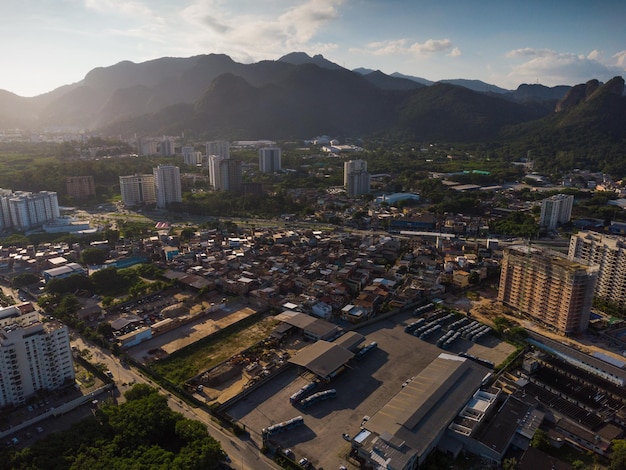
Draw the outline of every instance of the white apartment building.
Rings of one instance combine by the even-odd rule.
[[[153,169],[153,172],[156,195],[156,203],[158,208],[165,208],[168,204],[173,203],[182,202],[182,196],[180,170],[178,167],[171,165],[160,165]]]
[[[22,404],[40,390],[53,390],[58,389],[69,383],[73,383],[75,376],[71,351],[68,328],[57,321],[52,321],[44,323],[36,321],[29,324],[21,325],[17,323],[0,328],[0,408]]]
[[[217,155],[209,155],[208,159],[209,177],[209,181],[215,191],[237,191],[241,190],[242,171],[241,161],[224,157]]]
[[[130,207],[145,204],[152,204],[156,203],[156,198],[155,179],[154,174],[146,174],[142,175],[119,176],[119,178],[122,200],[125,205]]]
[[[22,192],[24,191],[13,192],[9,190],[0,189],[0,229],[11,228],[18,230],[27,230],[53,221],[60,217],[57,195],[57,192],[43,191],[38,193]]]
[[[550,229],[555,229],[557,225],[566,223],[570,221],[574,198],[574,195],[557,194],[541,201],[540,226]]]
[[[350,196],[354,196],[366,194],[370,192],[370,175],[367,171],[367,162],[363,160],[351,160],[344,163],[344,186],[348,195]]]
[[[266,147],[259,149],[259,168],[260,172],[265,173],[272,173],[277,172],[281,170],[281,149],[277,147]]]
[[[581,231],[571,237],[569,246],[568,257],[573,260],[579,260],[591,265],[599,265],[598,278],[595,289],[595,295],[617,304],[622,308],[626,306],[626,238],[618,236],[602,234],[588,231]]]

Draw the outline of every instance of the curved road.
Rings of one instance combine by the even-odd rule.
[[[123,400],[123,394],[133,383],[145,383],[160,390],[162,394],[167,395],[170,408],[175,411],[179,412],[188,418],[200,421],[205,424],[210,435],[220,443],[224,451],[228,454],[232,461],[230,465],[233,469],[250,470],[275,470],[281,468],[264,455],[255,441],[248,438],[238,438],[217,424],[207,412],[198,408],[193,408],[177,397],[170,395],[168,391],[162,388],[157,384],[146,378],[133,368],[122,366],[118,358],[94,345],[86,342],[81,338],[72,339],[72,344],[81,350],[88,349],[93,355],[91,362],[105,364],[111,372]]]

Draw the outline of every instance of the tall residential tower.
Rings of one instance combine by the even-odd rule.
[[[69,384],[73,384],[75,376],[69,338],[69,332],[66,326],[55,320],[44,323],[35,320],[24,324],[18,322],[0,327],[0,408],[23,404],[39,390],[55,390]]]
[[[351,160],[344,163],[344,186],[348,195],[351,196],[356,196],[366,194],[370,192],[370,175],[367,171],[367,162],[363,160]]]
[[[119,178],[122,200],[125,205],[130,207],[145,204],[153,204],[156,202],[155,179],[154,174],[146,174],[140,175],[120,176]]]
[[[586,231],[581,231],[571,237],[569,246],[568,257],[573,260],[579,260],[587,264],[598,266],[599,270],[595,291],[595,295],[618,305],[622,308],[626,307],[626,238],[618,236],[609,235]]]
[[[541,201],[540,226],[550,229],[554,229],[560,224],[566,223],[570,221],[574,197],[573,195],[557,194]]]
[[[164,208],[169,204],[182,202],[182,192],[181,185],[180,170],[177,166],[169,165],[158,165],[158,167],[153,169],[154,180],[156,196],[156,203],[158,208]]]
[[[580,333],[588,327],[593,293],[597,277],[597,269],[569,259],[557,252],[518,245],[505,249],[501,269],[498,298],[503,304],[519,311],[554,328],[559,332],[566,335]]]
[[[272,173],[277,172],[281,170],[281,149],[277,147],[265,147],[259,149],[259,168],[260,172],[265,173]]]
[[[228,158],[217,155],[209,155],[209,181],[215,191],[225,191],[240,192],[242,185],[242,161]]]

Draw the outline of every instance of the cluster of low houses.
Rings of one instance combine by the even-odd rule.
[[[169,270],[166,276],[192,288],[212,290],[216,289],[225,294],[246,297],[251,306],[259,308],[273,307],[279,309],[288,304],[291,310],[301,311],[325,319],[340,317],[351,322],[357,322],[370,318],[383,309],[399,308],[420,298],[441,295],[448,284],[461,288],[468,286],[473,272],[477,279],[484,279],[488,272],[488,264],[498,264],[490,258],[491,251],[467,245],[453,238],[439,238],[435,232],[428,237],[375,234],[356,235],[344,232],[326,232],[311,230],[273,229],[252,229],[233,235],[209,230],[196,233],[190,242],[176,247],[176,253],[167,264]]]
[[[113,246],[99,242],[94,245],[108,251],[110,258],[105,266],[114,265],[120,259],[154,260],[166,268],[166,277],[185,287],[209,292],[215,290],[225,295],[246,297],[250,305],[257,308],[280,308],[287,303],[292,309],[328,319],[340,317],[351,322],[366,320],[384,309],[399,308],[420,298],[437,296],[444,292],[447,284],[461,288],[469,286],[473,272],[476,278],[485,279],[489,264],[498,264],[491,257],[491,251],[464,243],[452,237],[440,237],[434,232],[429,236],[421,236],[286,229],[241,229],[236,233],[227,233],[217,230],[197,231],[189,242],[183,243],[166,228],[154,236],[132,243],[120,241]],[[76,274],[87,274],[92,267],[78,265],[81,247],[77,244],[48,244],[24,249],[0,247],[0,265],[11,277],[23,271],[41,275],[43,282]]]

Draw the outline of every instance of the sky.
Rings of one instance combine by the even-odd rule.
[[[540,83],[547,86],[574,85],[595,78],[604,82],[617,75],[626,76],[626,0],[525,0],[448,0],[444,1],[402,0],[1,0],[0,5],[0,88],[24,96],[35,96],[81,80],[93,68],[110,66],[126,59],[136,63],[163,57],[185,57],[214,53],[227,54],[235,61],[245,63],[277,59],[290,52],[305,52],[310,55],[318,54],[348,69],[366,68],[390,74],[396,72],[435,81],[445,79],[476,79],[507,89],[516,89],[521,83]]]

